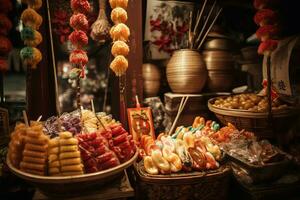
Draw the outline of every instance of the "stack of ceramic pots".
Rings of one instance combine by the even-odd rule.
[[[154,97],[158,95],[160,88],[161,74],[159,69],[156,65],[148,63],[144,63],[146,64],[143,64],[142,72],[143,78],[143,85],[144,93],[145,97]]]
[[[241,70],[245,72],[247,72],[247,81],[248,89],[251,91],[258,91],[263,87],[261,86],[262,80],[262,56],[260,56],[257,52],[257,50],[258,46],[248,46],[241,49],[242,59],[240,63],[241,63]]]
[[[213,37],[209,37],[206,41],[204,45],[203,57],[208,71],[208,75],[207,86],[208,90],[212,92],[219,92],[230,91],[232,88],[234,77],[234,64],[235,64],[232,52],[235,49],[234,42],[225,36],[218,34]]]

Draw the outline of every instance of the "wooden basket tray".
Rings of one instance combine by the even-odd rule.
[[[230,166],[226,165],[222,165],[219,169],[202,172],[176,173],[168,175],[151,175],[146,172],[144,168],[143,162],[139,162],[134,165],[136,177],[137,177],[136,192],[137,190],[137,199],[152,200],[167,199],[165,200],[182,199],[188,199],[186,200],[195,199],[202,199],[209,200],[222,199],[226,200],[228,196],[228,191],[230,183],[231,171]]]
[[[244,129],[248,131],[252,131],[260,138],[274,138],[275,136],[272,131],[276,129],[277,134],[281,134],[286,132],[292,123],[296,120],[296,116],[299,110],[295,108],[289,108],[287,109],[274,111],[272,117],[273,115],[272,126],[274,127],[270,127],[268,119],[268,113],[264,112],[253,112],[244,110],[221,108],[213,105],[215,100],[219,98],[225,98],[223,97],[216,97],[218,98],[213,98],[208,101],[208,107],[216,116],[222,124],[227,125],[228,122],[233,124],[239,129]]]
[[[35,175],[24,172],[18,169],[13,166],[7,157],[7,164],[12,173],[34,185],[41,190],[41,191],[48,196],[73,196],[79,193],[81,194],[88,191],[96,186],[102,185],[109,182],[117,177],[121,176],[123,174],[123,170],[127,168],[132,165],[138,156],[138,151],[136,151],[135,155],[128,161],[110,169],[105,170],[94,173],[80,175],[70,176],[55,176],[57,177],[43,176]]]

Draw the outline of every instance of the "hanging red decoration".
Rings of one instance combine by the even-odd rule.
[[[84,14],[80,13],[76,14],[73,14],[70,19],[70,25],[73,29],[78,30],[82,30],[80,31],[86,32],[88,31],[89,25],[87,18]]]
[[[278,35],[280,30],[277,25],[266,25],[261,27],[256,31],[256,35],[261,41],[265,41],[269,39],[278,37]]]
[[[88,44],[88,38],[85,32],[84,32],[80,30],[76,30],[74,31],[69,35],[69,39],[73,45],[76,49],[80,49],[86,45]]]
[[[274,11],[270,9],[262,9],[258,11],[257,12],[254,17],[254,20],[256,24],[260,26],[269,25],[275,25],[278,21],[278,17],[277,12]]]
[[[89,2],[86,0],[71,0],[71,9],[72,9],[74,13],[80,13],[87,14],[90,10],[91,8]]]

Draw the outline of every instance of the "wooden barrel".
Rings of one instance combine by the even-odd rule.
[[[189,49],[181,49],[183,50],[178,50],[174,52],[167,66],[166,73],[168,82],[171,88],[174,93],[200,93],[204,86],[206,82],[207,78],[207,71],[203,59],[201,55],[198,51]]]
[[[149,63],[145,63],[144,65],[143,63],[143,84],[144,94],[146,97],[150,97],[157,96],[158,93],[160,88],[160,82],[161,76],[160,71],[157,66],[154,65]]]

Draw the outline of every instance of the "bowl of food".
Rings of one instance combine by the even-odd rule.
[[[53,118],[44,123],[34,121],[24,124],[23,123],[17,124],[11,135],[6,162],[10,170],[17,176],[27,181],[35,186],[42,192],[48,196],[60,196],[62,197],[78,195],[89,191],[97,186],[105,184],[122,175],[124,170],[130,166],[137,159],[138,153],[132,137],[119,123],[111,121],[109,124],[104,125],[104,120],[102,128],[92,123],[94,118],[87,118],[89,113],[94,114],[89,117],[95,116],[95,113],[83,111],[79,121],[73,116],[66,116],[65,122],[62,117],[58,119],[60,128],[56,131],[57,125]],[[78,122],[82,124],[79,130],[74,128]],[[105,119],[99,117],[99,121]]]
[[[237,128],[255,132],[259,138],[273,138],[277,135],[274,135],[273,130],[276,130],[276,134],[281,134],[287,132],[291,124],[295,121],[295,117],[297,114],[298,109],[279,101],[272,102],[272,121],[269,120],[269,115],[267,111],[268,105],[267,97],[260,96],[250,93],[252,94],[242,94],[223,97],[219,97],[213,98],[208,101],[208,107],[225,126],[229,123],[234,124]]]

